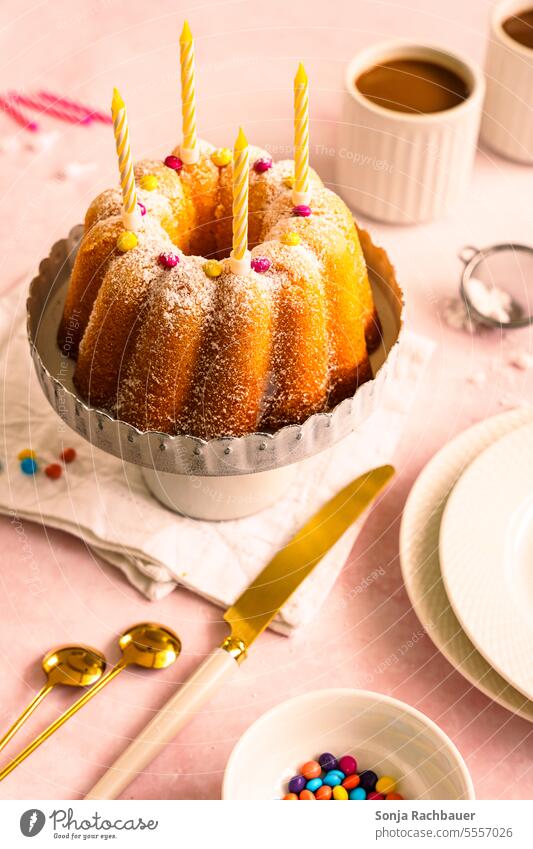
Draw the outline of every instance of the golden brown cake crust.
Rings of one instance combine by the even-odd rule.
[[[291,196],[292,161],[277,162],[263,172],[252,167],[257,158],[269,159],[266,150],[250,148],[249,239],[254,260],[264,260],[262,269],[242,278],[232,273],[227,258],[231,240],[232,165],[216,166],[212,146],[202,141],[200,162],[177,171],[157,160],[144,160],[135,166],[139,202],[147,208],[138,233],[138,246],[121,254],[116,240],[123,231],[120,193],[116,188],[100,194],[87,209],[85,232],[74,267],[58,339],[63,346],[68,335],[70,352],[78,356],[74,379],[81,396],[94,405],[107,409],[140,429],[187,433],[205,438],[275,430],[284,425],[302,422],[311,414],[331,408],[372,376],[367,352],[379,342],[380,331],[358,235],[351,214],[340,198],[325,187],[312,171],[311,216],[295,216]],[[205,257],[220,257],[219,277],[206,272]],[[171,252],[178,258],[175,267],[165,267],[158,257]],[[146,189],[145,175],[156,177],[155,188]]]

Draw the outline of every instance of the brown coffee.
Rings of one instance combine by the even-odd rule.
[[[527,48],[533,49],[533,8],[529,8],[518,14],[508,18],[503,22],[502,27],[509,37]]]
[[[392,110],[415,114],[433,113],[448,110],[462,103],[469,95],[469,89],[463,78],[458,74],[442,65],[430,61],[413,59],[396,59],[377,65],[362,73],[355,81],[356,88],[373,103]]]

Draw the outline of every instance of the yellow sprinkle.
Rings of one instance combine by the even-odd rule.
[[[332,795],[334,800],[348,800],[349,796],[347,791],[342,785],[334,786]]]
[[[153,174],[146,174],[141,177],[139,181],[139,185],[144,189],[148,191],[155,190],[158,186],[158,178]]]
[[[203,268],[206,275],[211,278],[216,278],[220,276],[222,272],[223,268],[222,264],[218,261],[213,259],[212,260],[208,260],[204,263]]]
[[[128,231],[124,231],[118,235],[116,244],[117,248],[122,252],[126,252],[136,247],[138,243],[138,239],[135,233]]]
[[[288,175],[283,178],[283,182],[285,186],[289,188],[293,188],[294,184],[294,176],[292,175]]]
[[[211,159],[214,164],[219,167],[223,167],[227,165],[232,161],[233,155],[232,151],[227,148],[220,148],[211,153]]]
[[[284,245],[293,246],[300,244],[301,240],[299,235],[296,232],[290,231],[283,234],[281,238],[281,241]]]
[[[17,460],[22,460],[27,458],[36,459],[37,456],[35,451],[34,451],[30,449],[24,449],[19,452],[17,456]]]

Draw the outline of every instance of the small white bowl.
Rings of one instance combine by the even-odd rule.
[[[327,689],[312,692],[286,701],[264,714],[244,733],[234,748],[226,766],[221,797],[226,800],[264,800],[280,798],[285,794],[288,781],[303,763],[318,756],[323,752],[331,752],[337,756],[351,754],[358,760],[358,770],[371,769],[382,775],[389,775],[398,779],[398,791],[408,800],[462,800],[475,798],[473,784],[464,760],[455,746],[442,730],[421,712],[402,702],[379,693],[350,689]]]

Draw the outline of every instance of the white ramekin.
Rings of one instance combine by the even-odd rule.
[[[366,215],[382,221],[407,224],[429,220],[450,211],[468,184],[476,148],[484,91],[484,79],[481,70],[473,63],[437,47],[398,40],[376,44],[360,52],[346,67],[343,117],[340,127],[336,164],[337,189],[349,205]],[[471,93],[465,101],[454,108],[435,113],[415,115],[390,110],[373,103],[358,91],[354,81],[361,73],[378,63],[399,58],[433,61],[460,74],[465,80]]]
[[[497,4],[492,13],[490,34],[485,64],[486,83],[487,87],[481,131],[482,141],[501,155],[520,162],[533,164],[533,50],[514,41],[504,30],[502,24],[511,15],[524,11],[530,4],[525,0],[504,0]]]

